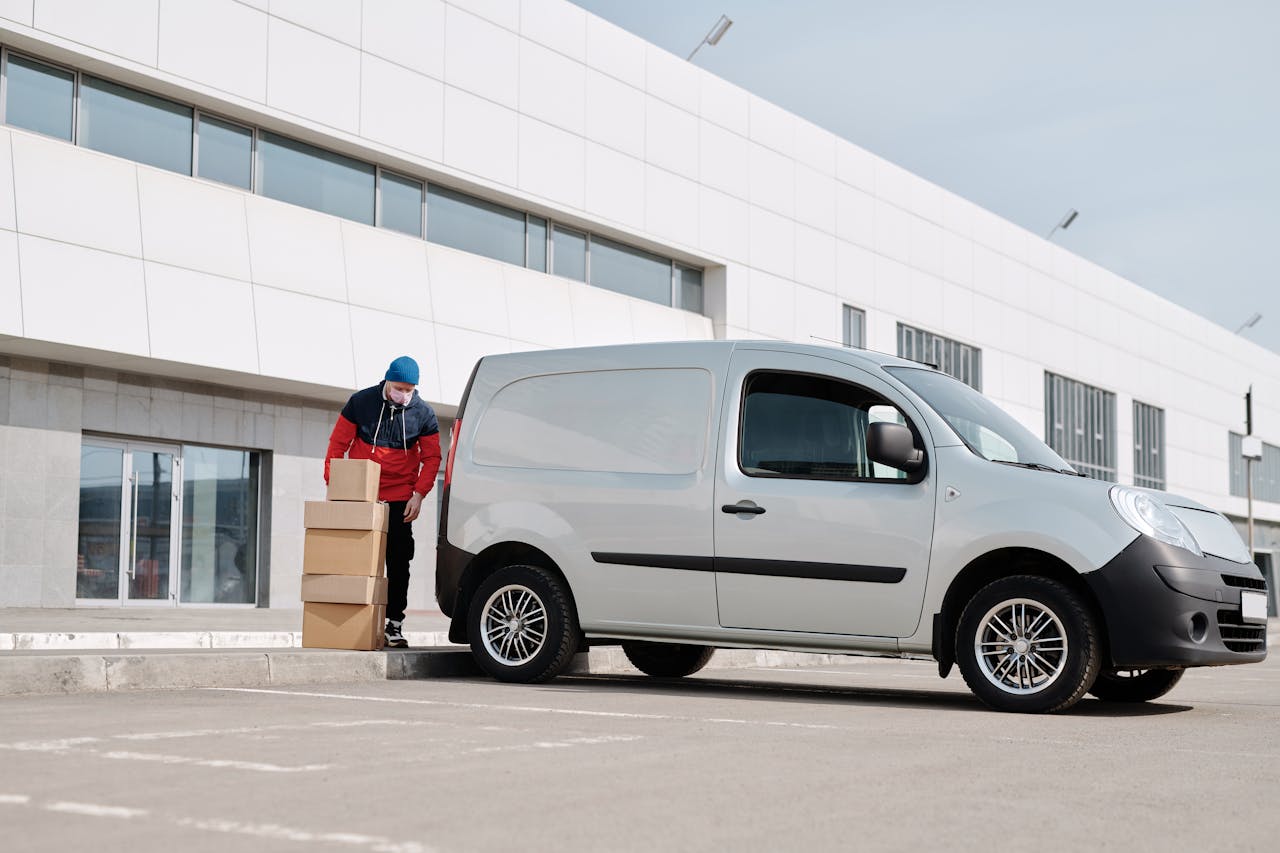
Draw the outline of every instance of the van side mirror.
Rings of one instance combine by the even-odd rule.
[[[889,466],[895,469],[911,472],[918,470],[923,463],[924,453],[914,446],[914,438],[910,429],[904,425],[890,422],[875,422],[868,426],[866,436],[868,457],[871,461]]]

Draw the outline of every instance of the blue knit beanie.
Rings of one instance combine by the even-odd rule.
[[[417,362],[408,355],[399,357],[392,361],[384,377],[386,381],[406,383],[416,385],[419,381],[419,368]]]

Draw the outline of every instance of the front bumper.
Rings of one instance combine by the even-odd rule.
[[[1110,664],[1117,668],[1138,668],[1207,666],[1259,662],[1266,658],[1266,624],[1244,622],[1240,602],[1242,590],[1266,590],[1262,573],[1252,564],[1241,564],[1208,555],[1202,557],[1141,535],[1104,567],[1083,576],[1101,605],[1109,640]]]

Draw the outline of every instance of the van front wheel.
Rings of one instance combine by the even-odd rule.
[[[472,653],[480,667],[494,678],[502,681],[531,683],[548,681],[561,673],[570,662],[577,647],[578,625],[570,594],[562,581],[553,573],[540,567],[516,565],[499,569],[482,583],[473,598],[468,615],[468,628]]]
[[[675,678],[691,675],[702,669],[710,660],[714,653],[715,648],[696,645],[635,641],[621,643],[623,650],[629,661],[642,672],[652,677]]]
[[[982,588],[969,602],[962,612],[956,638],[956,660],[967,684],[979,699],[996,710],[1030,713],[1058,712],[1072,707],[1092,687],[1100,668],[1100,645],[1094,616],[1079,596],[1063,584],[1045,577],[1022,575],[999,579]]]

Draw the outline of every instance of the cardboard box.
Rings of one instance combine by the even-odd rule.
[[[307,529],[304,537],[303,574],[332,575],[351,575],[367,577],[383,577],[385,572],[386,534],[380,531],[329,529]]]
[[[303,605],[303,620],[302,645],[307,648],[322,648],[372,651],[381,649],[385,644],[385,606],[310,602]]]
[[[385,605],[387,601],[388,583],[387,578],[341,575],[325,575],[307,574],[302,576],[301,589],[301,600],[305,602]]]
[[[345,501],[306,501],[304,508],[304,527],[310,529],[340,529],[368,531],[372,530],[386,532],[388,528],[388,505],[384,503]]]
[[[327,497],[328,501],[350,501],[371,502],[377,500],[380,476],[380,465],[372,460],[358,459],[332,459],[330,463]]]

